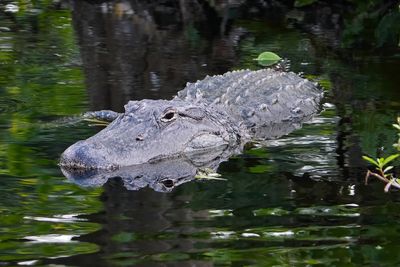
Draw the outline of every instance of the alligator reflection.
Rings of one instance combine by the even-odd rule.
[[[170,159],[157,162],[125,167],[113,171],[99,170],[73,171],[75,170],[61,168],[64,175],[71,181],[83,187],[99,187],[105,184],[110,179],[118,178],[122,179],[124,187],[129,190],[138,190],[147,187],[159,192],[171,192],[175,187],[187,182],[194,180],[198,170],[205,169],[215,171],[222,160],[222,158],[218,157],[206,162],[200,163],[189,159]]]

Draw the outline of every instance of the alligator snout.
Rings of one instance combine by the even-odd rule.
[[[88,144],[84,141],[79,141],[67,148],[61,156],[59,165],[65,168],[76,169],[99,169],[97,168],[106,169],[116,169],[117,166],[108,162],[105,157],[101,156],[101,155],[93,145]]]

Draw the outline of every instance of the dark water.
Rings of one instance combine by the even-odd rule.
[[[317,34],[311,31],[307,21],[299,19],[301,14],[280,8],[236,3],[189,1],[115,1],[42,1],[0,2],[0,265],[117,266],[210,266],[218,265],[247,266],[395,266],[400,264],[398,249],[400,244],[400,196],[398,192],[384,193],[382,184],[374,182],[367,186],[363,183],[366,167],[360,158],[363,153],[375,155],[383,146],[389,154],[397,133],[391,128],[400,108],[400,51],[389,50],[382,54],[366,53],[359,49],[343,50],[337,42],[335,30],[322,27]],[[103,187],[83,189],[67,180],[57,166],[58,157],[67,146],[96,132],[100,129],[75,120],[73,116],[89,110],[110,109],[120,111],[129,99],[170,98],[188,82],[200,79],[207,75],[243,68],[259,68],[252,59],[264,51],[273,51],[291,60],[291,69],[321,82],[327,91],[325,110],[311,122],[289,135],[252,149],[221,164],[218,171],[226,180],[198,180],[183,184],[169,193],[161,193],[148,188],[136,191],[126,190],[120,179],[109,180]]]

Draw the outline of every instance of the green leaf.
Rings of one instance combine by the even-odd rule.
[[[258,61],[258,65],[259,64],[262,66],[266,67],[271,66],[277,63],[277,61],[272,61],[265,60],[261,61]]]
[[[390,170],[394,168],[394,166],[390,166],[386,167],[383,171],[383,173],[385,173]]]
[[[379,167],[379,165],[377,161],[372,158],[371,158],[367,156],[362,156],[363,159],[373,164],[374,165]]]
[[[282,58],[280,57],[276,54],[272,52],[264,52],[260,54],[255,60],[261,61],[264,60],[279,60]]]
[[[382,158],[377,158],[378,167],[381,168],[383,168],[384,164],[383,163],[385,159],[386,158],[380,157]]]
[[[281,59],[281,57],[276,54],[272,52],[263,52],[255,59],[253,60],[257,60],[260,65],[265,66],[270,66],[280,61]]]
[[[392,124],[394,128],[397,128],[395,129],[400,130],[400,125],[398,124]]]
[[[318,0],[296,0],[294,4],[295,7],[301,7],[305,6],[310,5],[317,1]]]
[[[400,154],[395,154],[391,155],[385,159],[383,160],[382,164],[383,166],[394,160],[398,157],[400,156]]]

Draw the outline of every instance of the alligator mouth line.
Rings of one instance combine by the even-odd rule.
[[[90,170],[97,170],[95,169],[102,170],[110,170],[110,171],[119,169],[120,167],[121,166],[111,164],[94,166],[90,165],[87,165],[80,162],[73,162],[66,160],[62,157],[61,157],[58,164],[61,168],[67,169],[73,171],[77,171],[77,172],[81,171]]]
[[[180,153],[174,153],[176,154],[167,155],[163,154],[155,156],[155,157],[151,158],[146,162],[150,163],[155,163],[159,162],[163,160],[172,159],[181,157],[183,155]]]

